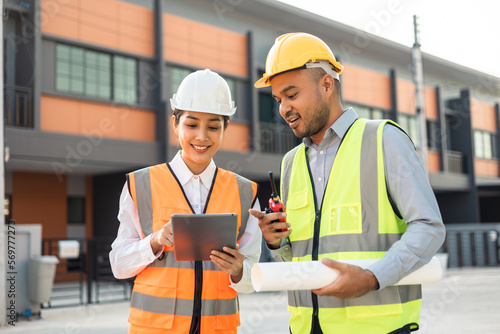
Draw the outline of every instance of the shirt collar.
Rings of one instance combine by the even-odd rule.
[[[191,172],[181,156],[182,151],[178,151],[174,158],[172,160],[169,165],[170,165],[181,185],[185,186],[195,175]],[[212,183],[216,168],[214,161],[212,159],[207,167],[202,173],[198,175],[201,180],[203,185],[208,189],[209,189]]]
[[[329,140],[335,134],[342,140],[346,133],[350,127],[356,120],[358,116],[354,110],[354,109],[350,107],[342,113],[340,117],[336,120],[326,132],[323,140]],[[303,138],[303,142],[307,147],[311,147],[315,145],[309,137],[305,137],[307,138]]]

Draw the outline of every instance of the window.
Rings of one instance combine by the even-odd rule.
[[[193,71],[183,68],[175,67],[171,67],[171,96],[175,93],[176,93],[178,89],[180,84],[185,77]]]
[[[137,100],[137,65],[136,61],[132,58],[115,55],[114,58],[114,69],[113,73],[114,91],[114,100],[118,102],[129,103],[134,104]]]
[[[412,115],[405,114],[399,113],[398,116],[398,123],[406,132],[412,140],[416,148],[419,148],[420,134],[417,121],[417,117]]]
[[[263,92],[259,92],[259,121],[267,123],[277,123],[281,122],[282,118],[279,114],[279,108],[277,103],[270,93]]]
[[[68,197],[68,223],[71,224],[80,224],[85,223],[85,198],[83,197]]]
[[[133,58],[109,54],[63,44],[57,44],[56,49],[56,83],[55,87],[56,91],[102,99],[107,99],[119,102],[132,104],[137,102],[137,62]]]
[[[474,145],[475,157],[485,159],[491,159],[496,158],[497,155],[494,149],[496,146],[495,144],[496,136],[489,132],[480,130],[474,130]]]
[[[437,121],[431,120],[427,120],[426,124],[427,128],[428,147],[434,150],[438,150],[438,149],[440,145],[441,135]]]
[[[386,113],[384,110],[376,108],[369,107],[351,103],[351,106],[355,111],[358,114],[359,118],[376,119],[382,119],[387,118]]]

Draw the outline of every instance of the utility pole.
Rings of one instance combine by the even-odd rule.
[[[425,112],[424,93],[423,72],[422,57],[418,33],[417,15],[413,15],[414,35],[414,43],[412,49],[412,73],[413,83],[415,84],[416,92],[416,110],[419,127],[419,153],[427,176],[429,175],[428,168],[428,158],[427,135],[426,117]]]
[[[6,307],[7,303],[6,294],[6,250],[7,246],[5,232],[5,216],[3,211],[4,203],[5,181],[4,164],[4,85],[3,80],[4,76],[3,71],[4,71],[3,62],[0,66],[0,124],[0,203],[1,207],[0,216],[1,214],[0,223],[0,299],[0,327],[7,325],[7,311]],[[3,40],[3,19],[0,25],[0,36]],[[0,6],[2,18],[3,18],[3,0],[0,0]],[[3,55],[3,48],[4,42],[0,43],[0,55]]]

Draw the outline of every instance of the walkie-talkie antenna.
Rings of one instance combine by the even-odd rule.
[[[276,189],[276,188],[273,176],[273,172],[271,171],[269,171],[269,176],[270,180],[271,188],[272,191],[271,196],[274,197],[278,196]]]

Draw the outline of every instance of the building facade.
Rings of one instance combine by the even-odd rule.
[[[214,160],[218,166],[239,173],[261,184],[260,201],[264,208],[270,193],[268,170],[279,176],[281,156],[299,142],[281,118],[269,89],[254,89],[253,84],[264,72],[265,58],[276,37],[287,32],[304,31],[318,36],[327,42],[345,69],[341,77],[341,94],[344,107],[352,106],[361,117],[393,119],[404,127],[415,142],[419,143],[416,109],[415,86],[411,79],[411,49],[378,37],[278,2],[264,1],[182,0],[5,0],[4,5],[4,82],[5,134],[9,155],[6,165],[6,215],[18,223],[43,224],[43,238],[115,237],[118,226],[118,199],[125,181],[125,173],[146,166],[169,161],[179,149],[171,129],[169,99],[185,75],[197,69],[209,68],[221,74],[229,83],[238,109],[228,128],[222,145]],[[429,176],[446,224],[486,222],[500,222],[500,212],[494,208],[500,200],[499,131],[500,79],[429,55],[423,54]]]

